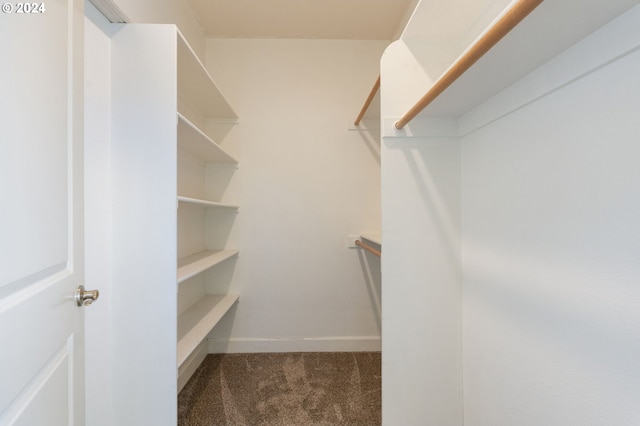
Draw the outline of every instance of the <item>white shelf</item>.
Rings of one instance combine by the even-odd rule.
[[[208,295],[203,298],[178,317],[177,364],[178,368],[186,361],[189,356],[207,336],[214,327],[233,305],[238,300],[239,296],[234,294],[228,294],[226,295]]]
[[[232,209],[238,209],[239,207],[238,205],[234,205],[230,204],[211,201],[182,196],[178,196],[178,201],[184,203],[192,204],[197,205],[204,207],[214,207]]]
[[[363,239],[367,240],[374,243],[378,245],[382,245],[382,239],[381,232],[379,231],[371,231],[369,232],[361,233],[360,237]]]
[[[484,56],[430,104],[419,116],[439,117],[448,116],[458,117],[464,114],[548,61],[632,6],[637,4],[637,0],[624,0],[590,1],[587,7],[578,0],[546,1],[539,6]],[[580,10],[580,18],[576,19],[576,10]]]
[[[201,62],[178,30],[177,55],[177,63],[178,91],[180,99],[203,116],[203,117],[208,118],[236,119],[237,116]]]
[[[207,163],[226,163],[235,164],[239,162],[230,155],[226,153],[223,149],[185,117],[178,112],[178,138],[179,148],[194,154]]]
[[[178,260],[177,279],[178,284],[206,270],[239,254],[239,250],[227,250],[213,251],[207,250]]]

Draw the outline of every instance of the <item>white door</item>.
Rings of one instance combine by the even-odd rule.
[[[77,306],[73,298],[75,290],[83,282],[82,139],[82,54],[83,2],[76,0],[50,0],[34,3],[20,3],[9,0],[2,4],[0,15],[0,356],[0,425],[84,425],[83,308]]]

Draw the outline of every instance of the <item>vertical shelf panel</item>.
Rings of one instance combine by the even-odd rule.
[[[177,160],[175,115],[177,106],[176,59],[176,28],[171,25],[130,24],[118,26],[111,39],[112,110],[111,167],[110,181],[112,197],[110,254],[112,291],[109,300],[113,314],[112,326],[118,341],[110,355],[111,363],[109,367],[114,389],[127,389],[112,396],[114,424],[150,424],[162,426],[173,426],[177,410],[175,395],[176,386],[177,295],[175,291],[176,261],[177,184],[176,180]],[[137,295],[144,295],[143,304]]]

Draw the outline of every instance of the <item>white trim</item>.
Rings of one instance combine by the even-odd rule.
[[[362,352],[381,351],[381,340],[380,336],[328,336],[315,338],[295,337],[273,338],[256,338],[258,337],[224,339],[212,338],[208,339],[209,349],[209,353],[257,353],[280,352]]]

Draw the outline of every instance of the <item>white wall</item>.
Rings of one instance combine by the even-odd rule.
[[[503,117],[471,132],[462,139],[464,282],[464,355],[465,425],[636,425],[640,423],[640,341],[638,332],[640,324],[640,263],[640,176],[638,135],[640,131],[640,82],[640,32],[637,25],[640,8],[634,10],[567,51],[483,107],[482,115]],[[499,101],[507,98],[520,100],[513,106]],[[472,111],[466,121],[481,113]]]
[[[208,69],[241,119],[232,127],[222,144],[239,159],[238,170],[226,172],[227,185],[214,185],[208,190],[225,200],[239,203],[240,208],[227,238],[227,246],[241,249],[237,263],[220,268],[212,273],[222,276],[210,291],[225,285],[240,294],[240,301],[212,333],[211,351],[373,350],[380,349],[380,276],[378,259],[357,249],[346,249],[344,240],[347,235],[380,228],[380,176],[379,131],[349,130],[377,77],[380,56],[387,43],[378,41],[274,40],[211,39],[207,41]]]

